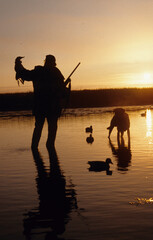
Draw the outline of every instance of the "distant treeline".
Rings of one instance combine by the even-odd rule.
[[[84,90],[72,91],[71,94],[69,102],[67,105],[68,108],[74,108],[97,107],[119,106],[146,105],[152,105],[153,103],[153,88],[126,88],[122,89],[108,89],[88,90]],[[32,109],[33,101],[33,93],[29,92],[30,93],[20,93],[4,94],[0,94],[0,111],[11,110],[28,110]]]

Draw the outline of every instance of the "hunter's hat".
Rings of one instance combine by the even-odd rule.
[[[55,62],[56,62],[56,60],[54,56],[52,55],[46,55],[46,61]]]

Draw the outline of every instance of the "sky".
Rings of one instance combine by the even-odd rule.
[[[79,67],[71,78],[72,82],[72,90],[108,88],[153,87],[153,0],[0,0],[0,62],[1,66],[0,73],[0,93],[9,92],[27,92],[32,90],[32,83],[27,82],[19,87],[15,79],[14,64],[16,56],[25,56],[23,63],[24,67],[30,70],[37,65],[43,65],[46,54],[53,54],[56,58],[57,66],[66,78],[80,61],[81,63]]]

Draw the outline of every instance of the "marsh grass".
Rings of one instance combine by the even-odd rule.
[[[137,105],[152,105],[153,103],[153,88],[126,88],[122,89],[107,89],[85,90],[77,90],[71,92],[71,94],[69,102],[66,107],[69,108],[75,108],[94,107],[98,107],[121,106],[125,106],[130,105],[128,106]],[[32,91],[27,93],[18,93],[4,94],[0,94],[0,111],[11,110],[28,110],[32,109],[33,101],[33,95]]]

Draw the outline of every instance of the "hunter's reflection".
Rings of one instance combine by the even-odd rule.
[[[109,143],[113,154],[117,159],[117,164],[118,170],[123,172],[124,171],[128,171],[128,167],[130,166],[131,162],[131,158],[132,156],[130,146],[130,140],[129,138],[128,145],[129,146],[125,146],[125,142],[123,136],[120,141],[119,139],[118,142],[118,147],[115,147],[109,138]]]
[[[37,170],[38,174],[36,181],[39,198],[39,207],[35,210],[28,212],[26,217],[24,220],[24,233],[27,239],[31,239],[31,235],[36,234],[45,234],[44,239],[63,239],[57,236],[65,232],[65,226],[68,222],[70,218],[69,215],[73,208],[77,208],[76,194],[72,184],[66,185],[66,181],[64,176],[60,168],[58,158],[55,149],[48,149],[50,162],[50,168],[48,169],[45,168],[42,158],[38,150],[33,150],[33,155]]]

